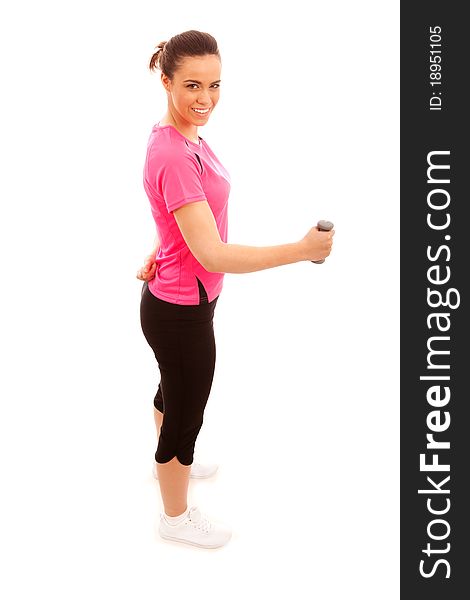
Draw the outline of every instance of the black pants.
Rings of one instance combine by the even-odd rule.
[[[166,463],[176,456],[182,465],[192,465],[196,439],[203,423],[203,414],[211,389],[215,367],[216,351],[213,323],[214,312],[218,297],[209,303],[205,289],[198,279],[200,292],[200,305],[179,305],[167,302],[156,297],[151,293],[146,282],[143,284],[140,308],[141,325],[145,338],[153,350],[160,372],[160,382],[154,400],[154,407],[164,414],[155,460],[159,463]]]

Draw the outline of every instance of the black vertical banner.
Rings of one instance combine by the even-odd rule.
[[[470,229],[466,220],[470,198],[467,181],[470,172],[468,99],[469,39],[468,20],[464,17],[465,3],[451,2],[401,2],[401,89],[401,241],[400,258],[401,280],[401,485],[400,490],[401,536],[401,599],[452,600],[470,597],[470,500],[470,442],[469,395],[465,379],[470,373],[469,327]]]

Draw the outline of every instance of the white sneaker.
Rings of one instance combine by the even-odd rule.
[[[168,540],[180,542],[204,548],[214,548],[221,547],[229,541],[232,535],[231,529],[221,523],[210,520],[197,506],[191,506],[187,515],[183,521],[176,525],[170,525],[166,519],[164,513],[160,513],[160,522],[158,532],[161,537]]]
[[[191,466],[190,473],[190,478],[202,479],[210,477],[215,474],[218,468],[218,465],[214,464],[203,465],[198,463],[193,462]],[[158,475],[156,463],[154,460],[153,465],[153,475],[155,479],[158,479]]]

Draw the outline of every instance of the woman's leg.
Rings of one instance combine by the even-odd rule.
[[[187,500],[189,477],[191,466],[181,465],[176,456],[168,462],[163,464],[157,463],[157,468],[158,478],[165,514],[169,516],[176,516],[180,515],[187,510]]]
[[[175,456],[171,461],[162,465],[157,463],[157,471],[159,479],[163,503],[165,507],[165,513],[169,516],[178,516],[187,510],[187,497],[189,478],[189,472],[192,466],[185,466],[180,464]],[[163,414],[154,407],[154,416],[157,432],[157,444],[163,420]]]
[[[178,516],[187,510],[187,498],[189,479],[190,466],[181,465],[176,457],[166,463],[162,464],[157,463],[157,472],[165,513],[169,516]],[[154,418],[157,431],[157,444],[164,416],[154,405]]]
[[[215,362],[215,345],[212,328],[209,323],[205,323],[195,328],[188,324],[188,331],[179,334],[175,332],[171,335],[175,342],[176,354],[168,349],[164,355],[157,351],[161,373],[161,390],[165,399],[164,414],[154,406],[155,421],[159,430],[158,445],[155,458],[158,478],[165,514],[169,516],[179,516],[187,510],[188,487],[195,442],[203,421],[203,415],[212,384]]]
[[[212,320],[215,303],[210,306],[206,304],[205,308],[181,307],[162,302],[151,295],[147,289],[142,295],[141,319],[144,335],[153,349],[159,366],[161,378],[159,389],[154,400],[154,417],[159,437],[156,455],[157,472],[165,513],[169,516],[176,516],[186,512],[189,476],[193,459],[194,444],[203,420],[203,413],[210,392],[215,363],[215,344]]]

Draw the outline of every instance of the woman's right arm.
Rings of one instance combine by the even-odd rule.
[[[331,251],[333,230],[329,232],[318,231],[317,227],[312,227],[302,239],[296,242],[272,246],[264,246],[260,247],[226,243],[221,240],[215,219],[207,200],[199,200],[185,205],[173,211],[174,216],[182,235],[192,254],[207,271],[226,273],[247,273],[307,260],[319,260],[327,257]]]

